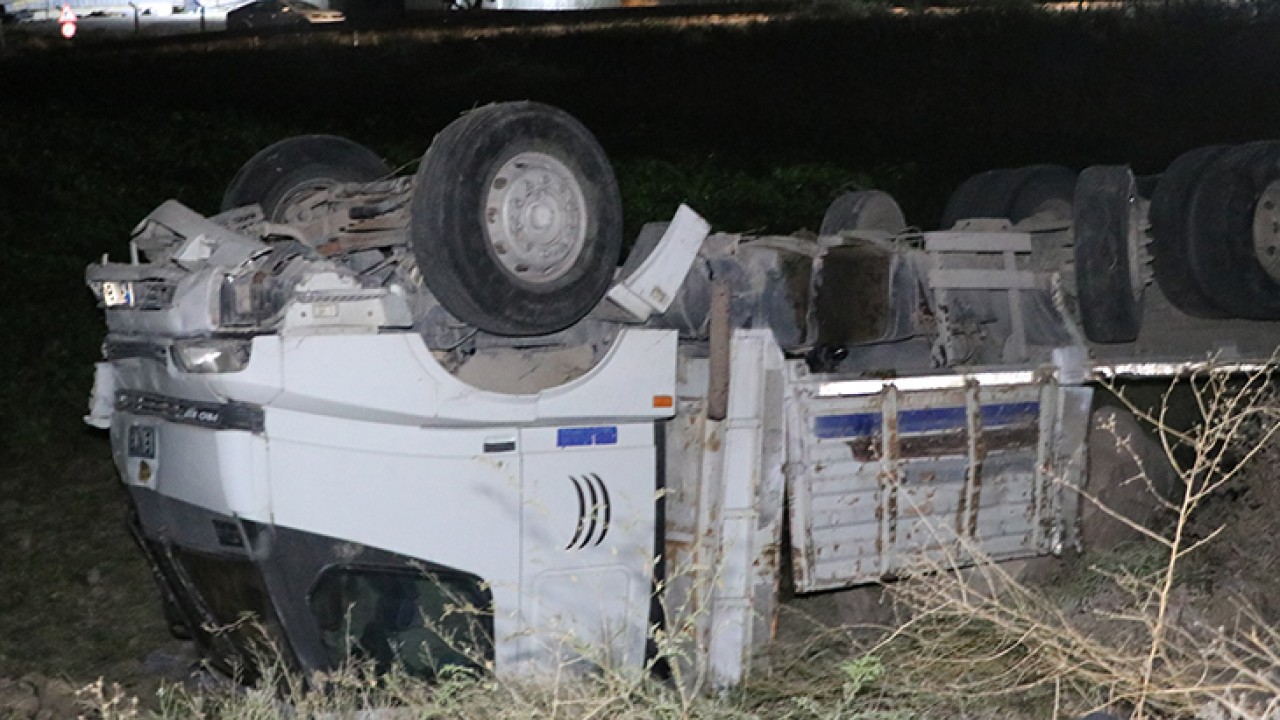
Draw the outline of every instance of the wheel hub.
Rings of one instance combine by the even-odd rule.
[[[281,194],[267,220],[281,223],[307,225],[317,218],[313,211],[322,199],[317,197],[330,191],[338,184],[335,180],[316,178],[290,188]]]
[[[1280,180],[1274,180],[1261,193],[1254,210],[1253,233],[1254,248],[1258,262],[1263,269],[1273,280],[1280,281]]]
[[[587,222],[586,205],[582,189],[572,171],[556,158],[540,152],[525,152],[513,156],[500,167],[489,185],[485,206],[486,232],[493,254],[505,270],[522,281],[539,284],[552,282],[564,276],[575,264],[584,249]]]

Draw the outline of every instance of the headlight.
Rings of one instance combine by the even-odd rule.
[[[222,327],[252,327],[265,315],[261,306],[263,273],[250,272],[245,274],[225,276],[221,284],[217,318],[214,323]]]
[[[293,280],[283,280],[276,275],[260,269],[250,269],[249,271],[225,275],[220,285],[215,324],[223,328],[261,328],[275,320],[288,300]]]
[[[176,365],[182,370],[189,373],[220,373],[237,372],[243,370],[250,358],[251,343],[247,340],[221,339],[203,339],[199,340],[178,342],[172,346],[172,356]]]

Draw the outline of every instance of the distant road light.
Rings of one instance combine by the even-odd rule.
[[[61,27],[61,36],[69,40],[74,37],[77,31],[76,16],[69,5],[63,4],[61,12],[58,21]]]

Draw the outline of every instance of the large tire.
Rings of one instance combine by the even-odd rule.
[[[961,220],[973,218],[1006,218],[1009,205],[1016,188],[1017,179],[1013,169],[1006,168],[986,171],[970,177],[960,184],[949,197],[943,211],[939,226],[944,229],[949,229]]]
[[[518,102],[489,105],[472,111],[450,124],[434,141],[417,171],[410,228],[412,246],[426,285],[445,308],[457,318],[484,331],[498,335],[525,336],[552,333],[577,322],[599,302],[611,282],[622,245],[622,209],[616,180],[605,154],[590,132],[566,112],[538,103]]]
[[[338,184],[371,182],[391,175],[392,171],[376,153],[352,141],[332,135],[303,135],[282,140],[263,149],[242,166],[225,191],[222,201],[222,211],[256,203],[260,205],[266,218],[275,222],[285,221],[284,212],[290,201],[301,191]]]
[[[1189,208],[1193,193],[1206,167],[1227,150],[1227,146],[1217,145],[1198,148],[1182,154],[1172,162],[1160,178],[1152,196],[1149,214],[1152,237],[1153,269],[1156,282],[1171,304],[1189,316],[1203,318],[1223,318],[1229,315],[1212,302],[1199,286],[1193,275],[1188,236]]]
[[[1197,284],[1211,301],[1233,316],[1259,320],[1280,320],[1280,142],[1250,143],[1227,151],[1210,164],[1192,193],[1188,231],[1189,264]]]
[[[1074,196],[1073,223],[1075,269],[1081,318],[1086,336],[1096,343],[1121,343],[1135,340],[1141,328],[1141,297],[1143,288],[1140,247],[1141,243],[1134,213],[1136,188],[1133,173],[1125,166],[1093,166],[1080,173]]]
[[[970,177],[957,188],[948,199],[941,220],[941,228],[951,228],[958,221],[971,218],[1003,218],[1015,223],[1042,212],[1048,212],[1065,221],[1070,218],[1070,209],[1077,175],[1067,168],[1056,165],[1033,165],[1023,167],[991,170]]]
[[[896,234],[906,229],[906,223],[902,211],[892,196],[880,190],[863,190],[842,193],[830,204],[824,215],[819,232],[819,236],[835,236],[844,231],[873,230]]]
[[[1066,222],[1071,220],[1074,192],[1077,179],[1077,173],[1065,167],[1057,165],[1035,165],[1021,168],[1017,172],[1020,179],[1009,206],[1008,217],[1016,223],[1036,215],[1046,215],[1056,220]]]

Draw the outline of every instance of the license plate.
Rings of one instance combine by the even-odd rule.
[[[152,459],[156,458],[155,428],[151,426],[136,425],[129,427],[127,440],[128,452],[129,457]]]
[[[107,281],[102,283],[102,298],[104,306],[108,308],[131,308],[145,310],[157,310],[171,306],[176,290],[176,285],[163,281],[143,281],[139,282],[121,281]]]
[[[129,282],[116,282],[108,281],[103,283],[102,290],[103,302],[108,307],[129,306],[133,305],[135,296],[133,283]]]

